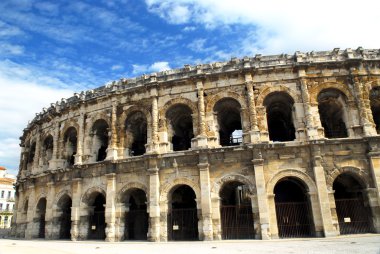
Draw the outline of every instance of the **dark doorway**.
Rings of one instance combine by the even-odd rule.
[[[45,223],[46,205],[46,198],[41,198],[38,203],[37,206],[37,216],[39,224],[38,238],[45,238]]]
[[[147,203],[146,194],[143,190],[139,189],[134,189],[129,192],[127,205],[130,211],[126,212],[125,223],[126,228],[125,231],[125,239],[130,240],[147,240],[148,226],[148,222]]]
[[[335,180],[333,184],[334,195],[340,231],[341,234],[351,234],[366,233],[373,232],[373,226],[371,220],[371,212],[369,207],[366,203],[364,199],[363,192],[363,188],[355,178],[348,174],[340,174]]]
[[[370,103],[373,119],[376,126],[376,130],[379,135],[380,131],[380,87],[376,87],[372,89],[370,93]]]
[[[249,195],[249,190],[247,186],[241,183],[237,182],[231,182],[226,184],[225,184],[220,192],[221,204],[221,215],[222,235],[222,239],[253,239],[254,237],[253,215],[252,210],[251,199]]]
[[[147,140],[147,122],[145,114],[140,111],[139,111],[131,113],[126,120],[125,125],[127,134],[127,139],[130,140],[127,145],[130,150],[130,155],[132,156],[136,156],[143,155],[146,151],[145,144],[146,146]]]
[[[280,142],[291,141],[295,139],[295,130],[293,122],[293,107],[294,101],[289,95],[284,92],[273,92],[266,97],[264,101],[264,105],[266,108],[268,129],[269,135],[270,140]]]
[[[105,198],[102,194],[98,193],[94,200],[94,202],[90,205],[93,206],[93,212],[89,217],[89,233],[88,238],[91,239],[105,239],[105,226],[106,228],[105,219]]]
[[[191,140],[194,136],[193,131],[192,110],[186,105],[182,104],[178,104],[171,107],[166,113],[166,117],[169,121],[170,126],[168,126],[172,131],[172,139],[173,151],[177,151],[186,150],[191,147]]]
[[[58,203],[58,206],[61,212],[61,214],[59,218],[60,229],[59,234],[59,238],[62,239],[70,239],[71,237],[71,232],[70,234],[71,228],[71,210],[72,202],[71,198],[67,195],[64,195],[60,200]]]
[[[283,238],[306,237],[310,237],[314,236],[314,227],[311,209],[306,189],[302,183],[298,180],[293,178],[286,178],[277,183],[274,189],[277,224],[278,224],[279,237]]]
[[[75,157],[77,150],[77,132],[75,128],[73,127],[69,127],[65,133],[64,138],[64,157],[66,160],[69,166],[70,166],[74,165],[75,161]]]
[[[106,159],[109,140],[109,134],[108,136],[109,127],[106,121],[102,119],[98,119],[94,124],[92,128],[93,142],[92,147],[93,145],[93,148],[96,152],[96,161],[102,161]]]
[[[171,196],[171,201],[168,213],[168,240],[198,240],[198,220],[196,204],[195,198],[196,198],[195,194],[192,188],[186,185],[181,185],[174,190]]]
[[[214,107],[214,112],[217,112],[217,117],[219,129],[219,133],[220,143],[221,146],[229,146],[238,145],[242,143],[242,128],[240,112],[241,112],[241,106],[237,100],[230,98],[224,98],[217,102]]]

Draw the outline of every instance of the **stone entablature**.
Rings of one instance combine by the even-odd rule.
[[[97,202],[104,202],[106,228],[104,233],[107,241],[121,240],[137,233],[129,231],[123,216],[136,206],[147,210],[149,216],[148,239],[154,241],[171,239],[178,225],[169,226],[177,188],[187,186],[193,190],[197,212],[197,226],[198,238],[208,240],[226,238],[221,216],[225,187],[232,182],[246,202],[249,196],[253,221],[250,237],[266,239],[285,236],[276,217],[276,199],[279,183],[293,178],[300,182],[310,205],[314,235],[333,236],[343,232],[335,202],[339,195],[334,193],[343,175],[355,178],[355,188],[359,188],[371,210],[374,231],[379,232],[380,136],[380,50],[352,49],[270,56],[257,55],[253,58],[233,59],[228,62],[198,65],[146,75],[133,79],[123,79],[93,90],[80,93],[51,105],[28,124],[21,139],[22,151],[17,185],[18,189],[17,213],[15,235],[30,238],[43,234],[45,238],[58,238],[61,233],[56,226],[70,201],[71,238],[75,240],[87,238],[98,229],[90,229],[89,218],[97,213]],[[44,216],[44,227],[41,232],[40,216]],[[136,199],[133,204],[126,202],[132,196]],[[236,182],[247,187],[237,188]],[[98,194],[105,199],[99,201]]]

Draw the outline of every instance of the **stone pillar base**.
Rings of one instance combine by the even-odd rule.
[[[191,142],[191,148],[194,149],[206,148],[208,147],[208,143],[207,136],[200,135],[198,136],[197,137],[192,139]]]
[[[247,132],[249,133],[249,137],[250,143],[256,143],[260,142],[260,131],[258,130],[254,130]]]
[[[116,148],[107,148],[107,153],[106,160],[116,160],[118,157],[118,149]]]

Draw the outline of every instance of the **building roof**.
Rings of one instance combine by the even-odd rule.
[[[2,166],[0,166],[0,170],[6,170],[6,168]]]
[[[13,185],[13,184],[15,181],[15,179],[9,178],[0,178],[0,184]]]

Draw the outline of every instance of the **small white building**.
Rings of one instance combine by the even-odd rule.
[[[6,168],[0,166],[0,228],[10,228],[15,204],[15,193],[14,184],[16,180],[16,178],[14,175],[8,174]]]

